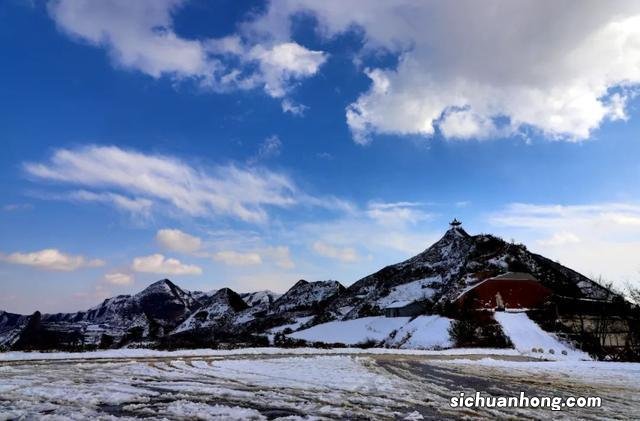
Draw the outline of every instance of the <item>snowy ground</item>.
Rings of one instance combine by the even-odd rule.
[[[96,419],[154,417],[172,419],[319,419],[428,419],[465,418],[474,419],[515,417],[529,419],[555,418],[562,419],[640,419],[640,364],[577,361],[535,362],[506,351],[489,350],[409,351],[387,350],[278,350],[250,349],[237,351],[198,350],[173,353],[150,351],[121,350],[105,353],[97,360],[95,354],[0,354],[0,419],[39,418],[48,415],[56,419]],[[463,392],[477,391],[503,396],[516,395],[522,390],[531,396],[601,396],[603,408],[556,411],[538,409],[455,409],[449,407],[449,398]]]
[[[562,342],[553,334],[543,330],[523,312],[496,312],[494,315],[496,321],[500,324],[503,331],[509,338],[517,350],[524,355],[544,355],[550,359],[559,359],[590,360],[589,355]]]

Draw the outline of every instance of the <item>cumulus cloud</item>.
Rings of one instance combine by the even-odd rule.
[[[168,258],[161,254],[152,254],[152,255],[134,258],[132,265],[132,269],[137,272],[151,273],[165,275],[198,275],[202,274],[202,269],[195,265],[185,264],[174,258]]]
[[[176,33],[173,27],[173,15],[188,2],[181,0],[105,0],[98,2],[87,0],[53,0],[48,3],[49,13],[61,30],[73,38],[107,50],[112,61],[116,66],[140,71],[155,78],[169,76],[178,79],[194,79],[204,88],[220,91],[261,88],[271,97],[282,98],[300,80],[314,75],[327,58],[327,54],[320,51],[312,51],[292,41],[275,42],[271,39],[255,39],[238,35],[215,39],[187,39]]]
[[[311,51],[294,42],[285,42],[266,48],[261,45],[257,45],[249,51],[249,57],[253,58],[258,61],[261,69],[264,86],[265,91],[270,95],[277,98],[284,97],[291,84],[300,79],[314,75],[325,61],[327,55],[320,51]]]
[[[122,67],[136,69],[155,77],[159,77],[166,73],[182,76],[203,76],[209,73],[214,64],[208,62],[205,51],[199,41],[180,38],[172,28],[172,13],[183,4],[184,0],[145,0],[133,2],[125,0],[109,0],[98,2],[87,0],[55,0],[48,3],[50,14],[60,28],[73,37],[93,45],[107,48],[113,62]]]
[[[545,256],[553,258],[589,276],[602,276],[623,286],[623,281],[637,278],[640,268],[637,259],[640,250],[640,205],[633,203],[602,203],[583,205],[546,205],[517,203],[510,205],[500,211],[490,215],[489,222],[495,226],[499,233],[509,238],[514,237]]]
[[[259,168],[242,168],[233,165],[217,166],[207,170],[192,166],[174,157],[141,153],[112,146],[100,146],[93,145],[74,149],[58,149],[47,163],[25,163],[24,168],[31,177],[87,188],[92,188],[92,192],[72,193],[76,199],[105,202],[133,210],[144,210],[164,206],[191,216],[205,217],[228,216],[248,222],[258,223],[265,222],[268,218],[266,207],[288,208],[295,205],[317,206],[337,210],[349,209],[349,203],[333,198],[314,197],[300,191],[288,176]]]
[[[325,243],[321,241],[315,241],[312,246],[314,252],[321,256],[333,259],[340,261],[344,263],[352,263],[357,262],[360,258],[357,253],[355,249],[350,247],[338,247]]]
[[[184,253],[193,253],[199,250],[202,245],[202,240],[198,237],[183,232],[183,231],[176,229],[160,229],[156,235],[156,241],[163,247],[168,250]]]
[[[262,263],[262,258],[260,254],[255,252],[247,252],[245,253],[229,250],[225,251],[220,251],[213,254],[213,261],[221,262],[227,265],[236,266],[244,266],[257,265]]]
[[[398,64],[394,67],[364,68],[372,86],[346,109],[347,121],[356,142],[367,143],[373,133],[432,136],[437,130],[450,139],[483,138],[501,136],[532,128],[552,138],[575,141],[587,138],[603,121],[627,118],[625,107],[630,94],[629,89],[637,87],[640,82],[640,3],[630,0],[547,3],[534,0],[511,2],[502,0],[450,2],[411,0],[392,1],[376,0],[366,2],[331,0],[319,2],[311,0],[272,1],[268,11],[254,26],[280,39],[288,39],[291,18],[301,13],[316,16],[321,36],[330,38],[357,28],[362,32],[365,45],[362,55],[366,64],[367,53],[385,51],[399,56]]]
[[[82,268],[103,266],[105,262],[99,259],[89,259],[81,255],[72,255],[64,253],[56,249],[45,249],[38,251],[25,253],[17,252],[6,254],[0,253],[0,261],[16,264],[30,266],[45,270],[62,271],[73,271]]]
[[[282,111],[300,115],[305,109],[285,96],[303,80],[316,74],[328,58],[327,52],[310,50],[292,40],[292,18],[303,13],[317,18],[319,34],[327,39],[357,29],[363,34],[364,44],[361,62],[380,50],[398,56],[396,67],[364,67],[372,86],[346,109],[346,118],[356,143],[368,143],[374,133],[431,136],[438,130],[449,139],[478,139],[510,135],[532,128],[552,138],[576,141],[587,138],[606,120],[627,119],[626,104],[640,82],[640,4],[632,0],[547,3],[531,0],[515,3],[504,0],[449,2],[410,0],[389,1],[293,0],[272,1],[264,14],[251,14],[235,34],[220,38],[185,39],[173,30],[173,15],[188,2],[181,0],[107,0],[95,3],[89,0],[51,0],[48,10],[60,29],[74,38],[107,50],[114,64],[156,77],[167,75],[179,79],[189,78],[214,91],[261,88],[272,97],[281,99]]]
[[[118,272],[111,272],[104,275],[104,280],[108,283],[114,285],[130,285],[134,282],[134,277],[130,274]]]

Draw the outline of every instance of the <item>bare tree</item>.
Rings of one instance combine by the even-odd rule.
[[[628,299],[637,305],[640,305],[640,286],[636,283],[635,285],[630,282],[626,282],[625,287],[625,292]]]

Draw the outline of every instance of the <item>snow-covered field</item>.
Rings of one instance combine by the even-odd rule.
[[[382,316],[369,317],[340,321],[333,321],[313,326],[307,329],[297,331],[287,336],[296,339],[302,339],[309,342],[319,342],[331,344],[339,343],[349,345],[363,344],[369,341],[382,342],[389,346],[411,349],[433,349],[449,347],[452,345],[448,331],[451,321],[447,318],[435,315],[412,317],[398,317],[390,318]]]
[[[335,350],[266,348],[231,351],[196,350],[170,353],[144,350],[120,350],[97,353],[71,354],[32,354],[18,353],[0,354],[0,419],[51,417],[55,419],[99,419],[148,417],[174,419],[319,419],[376,419],[517,418],[539,419],[551,416],[560,419],[638,419],[640,415],[640,364],[584,361],[533,361],[517,355],[514,350],[448,350],[444,351],[339,349]],[[601,396],[603,408],[566,410],[559,412],[540,409],[458,409],[449,407],[449,398],[463,392],[477,391],[510,397],[524,391],[531,396]]]

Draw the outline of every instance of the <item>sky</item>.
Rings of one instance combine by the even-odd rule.
[[[377,270],[421,252],[442,236],[455,216],[470,234],[492,233],[517,242],[582,273],[614,282],[619,287],[640,281],[640,3],[633,1],[471,1],[373,0],[359,1],[109,0],[10,0],[0,3],[0,143],[0,309],[19,313],[75,311],[92,307],[108,296],[135,293],[157,279],[170,278],[185,289],[208,291],[226,286],[240,292],[268,289],[283,293],[300,278],[312,281],[334,279],[348,285]]]

